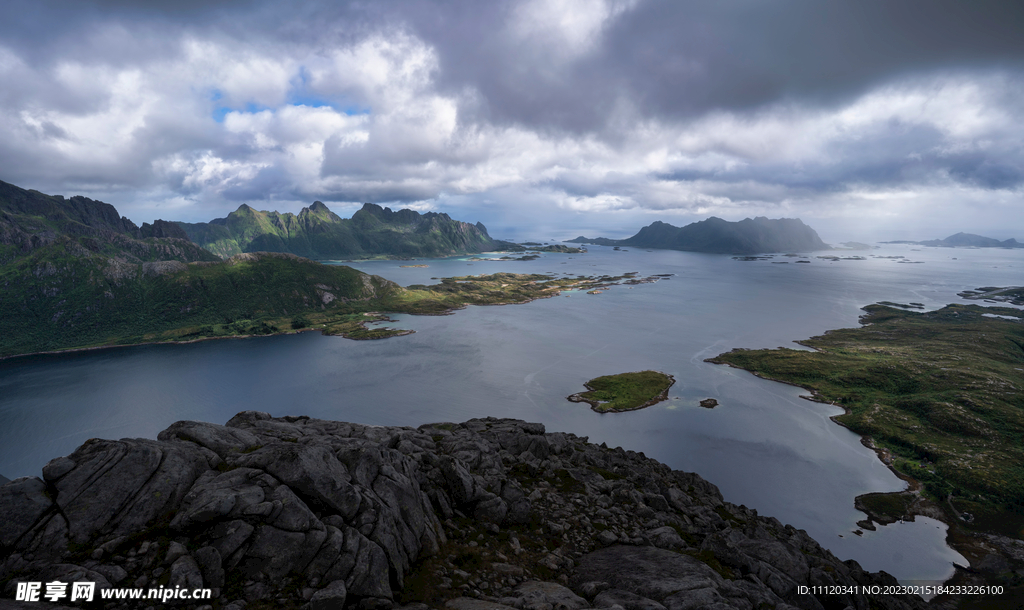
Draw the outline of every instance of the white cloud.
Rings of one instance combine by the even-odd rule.
[[[1024,112],[1019,82],[1005,72],[939,72],[895,79],[829,108],[795,98],[765,106],[682,117],[654,114],[624,94],[609,107],[604,131],[564,132],[523,121],[491,121],[481,88],[444,84],[441,53],[413,31],[393,23],[346,32],[343,24],[330,24],[309,40],[252,39],[194,28],[180,30],[152,54],[125,58],[122,52],[148,34],[112,25],[81,43],[94,52],[49,60],[32,58],[12,47],[0,47],[0,153],[10,174],[0,177],[17,183],[19,176],[63,194],[133,191],[113,202],[130,216],[133,203],[153,214],[159,197],[186,220],[207,220],[248,199],[269,199],[283,210],[316,200],[395,202],[425,210],[442,202],[462,206],[521,206],[538,214],[606,214],[620,221],[624,217],[714,215],[735,219],[750,215],[813,215],[819,218],[886,217],[926,213],[926,201],[964,202],[1003,214],[1020,198]],[[536,77],[538,92],[568,64],[600,50],[606,30],[636,3],[562,1],[515,4],[499,37],[524,53],[522,67]],[[121,55],[104,58],[103,44],[112,44]]]
[[[532,47],[534,51],[555,62],[573,60],[593,50],[599,42],[600,35],[608,22],[637,4],[636,0],[619,2],[599,0],[528,0],[513,7],[509,27],[510,35],[523,46]]]

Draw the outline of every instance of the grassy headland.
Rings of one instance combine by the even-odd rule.
[[[0,268],[5,295],[0,302],[0,357],[30,353],[118,345],[273,334],[312,329],[356,339],[376,339],[409,333],[402,329],[365,327],[368,322],[387,321],[387,312],[442,316],[469,305],[515,304],[558,295],[563,290],[642,281],[632,276],[556,278],[547,275],[502,273],[441,279],[440,284],[402,287],[390,281],[343,266],[324,265],[286,253],[245,253],[222,262],[183,263],[179,261],[111,264],[110,259],[73,256],[55,258],[49,249]]]
[[[569,401],[589,403],[594,411],[601,413],[630,411],[650,406],[667,399],[667,391],[674,383],[674,377],[660,372],[646,371],[625,373],[598,377],[585,383],[589,391],[568,396]]]
[[[735,350],[707,360],[749,370],[762,377],[809,388],[817,400],[843,406],[847,413],[833,418],[865,439],[896,472],[922,484],[927,495],[956,521],[970,515],[964,526],[1021,537],[1024,520],[1024,327],[1024,312],[1014,309],[951,304],[937,311],[919,313],[882,305],[866,306],[861,328],[835,330],[799,343],[818,350],[811,352],[788,349],[762,350]]]
[[[966,290],[957,294],[963,298],[973,300],[983,300],[991,302],[1007,302],[1017,305],[1024,305],[1024,287],[981,287],[974,290]]]

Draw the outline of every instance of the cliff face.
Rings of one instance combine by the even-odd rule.
[[[30,257],[49,260],[68,257],[77,259],[90,258],[115,259],[130,263],[159,260],[176,260],[184,262],[217,260],[212,254],[193,244],[185,233],[172,223],[157,219],[152,226],[145,222],[141,228],[125,217],[120,216],[113,205],[79,196],[67,199],[20,188],[0,181],[0,266]]]
[[[258,211],[244,204],[224,218],[205,223],[177,223],[193,242],[225,258],[244,252],[267,251],[291,253],[315,259],[363,258],[375,256],[428,257],[480,252],[497,246],[481,223],[475,225],[451,219],[448,215],[430,212],[422,215],[408,208],[398,212],[368,202],[349,219],[341,219],[318,200],[298,214]]]
[[[896,584],[889,575],[865,573],[854,561],[840,562],[803,532],[723,501],[716,487],[694,474],[679,472],[637,453],[593,445],[571,434],[545,432],[541,424],[491,418],[413,428],[375,427],[297,417],[273,418],[264,413],[242,412],[223,425],[179,421],[153,439],[90,440],[69,456],[50,461],[40,478],[20,478],[0,488],[0,591],[11,600],[18,581],[90,580],[100,587],[213,587],[215,605],[222,608],[383,608],[417,604],[466,610],[614,607],[653,610],[695,608],[924,608],[918,597],[800,595],[798,586]],[[104,607],[136,607],[108,601]]]

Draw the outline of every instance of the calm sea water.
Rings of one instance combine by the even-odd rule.
[[[900,256],[923,264],[899,263],[892,259],[796,262],[791,258],[746,262],[718,255],[594,247],[585,255],[548,255],[530,262],[487,262],[452,259],[423,261],[429,268],[402,268],[394,261],[363,262],[352,266],[406,284],[431,282],[430,278],[500,271],[582,274],[674,273],[669,280],[633,287],[617,286],[598,296],[577,292],[524,305],[470,308],[447,317],[396,316],[397,326],[418,331],[412,335],[380,341],[357,342],[313,333],[169,346],[140,346],[56,356],[27,357],[0,362],[0,473],[10,477],[36,475],[50,458],[68,454],[88,438],[152,437],[176,420],[223,422],[240,410],[251,409],[381,425],[414,425],[492,415],[544,422],[549,429],[589,436],[591,441],[641,451],[678,469],[697,472],[720,487],[725,498],[804,529],[842,559],[856,558],[867,570],[884,569],[905,582],[942,580],[952,572],[951,561],[967,561],[944,545],[945,526],[929,519],[884,527],[860,537],[851,534],[862,514],[852,508],[855,495],[871,491],[895,491],[904,487],[853,434],[829,420],[840,409],[800,399],[801,389],[758,379],[743,371],[704,363],[703,359],[731,349],[786,346],[833,328],[855,326],[862,306],[880,300],[923,302],[929,309],[960,300],[956,291],[986,285],[1021,285],[1024,251],[924,249],[896,246],[854,254]],[[564,398],[583,389],[583,382],[599,375],[654,368],[676,376],[669,401],[637,412],[601,415]],[[698,406],[699,399],[715,397],[721,405],[711,411]]]

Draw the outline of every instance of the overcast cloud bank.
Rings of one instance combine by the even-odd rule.
[[[201,222],[225,215],[240,204],[292,212],[318,198],[346,216],[364,202],[449,212],[455,218],[485,222],[493,234],[569,237],[581,233],[623,237],[656,219],[680,225],[712,215],[732,220],[755,215],[800,217],[825,235],[931,238],[962,230],[1024,240],[1020,209],[1024,190],[1024,10],[1015,3],[868,0],[837,7],[809,1],[721,2],[575,0],[480,3],[403,1],[285,5],[270,2],[170,3],[93,2],[5,3],[0,20],[0,179],[53,194],[83,194],[112,203],[138,224],[158,218]]]

